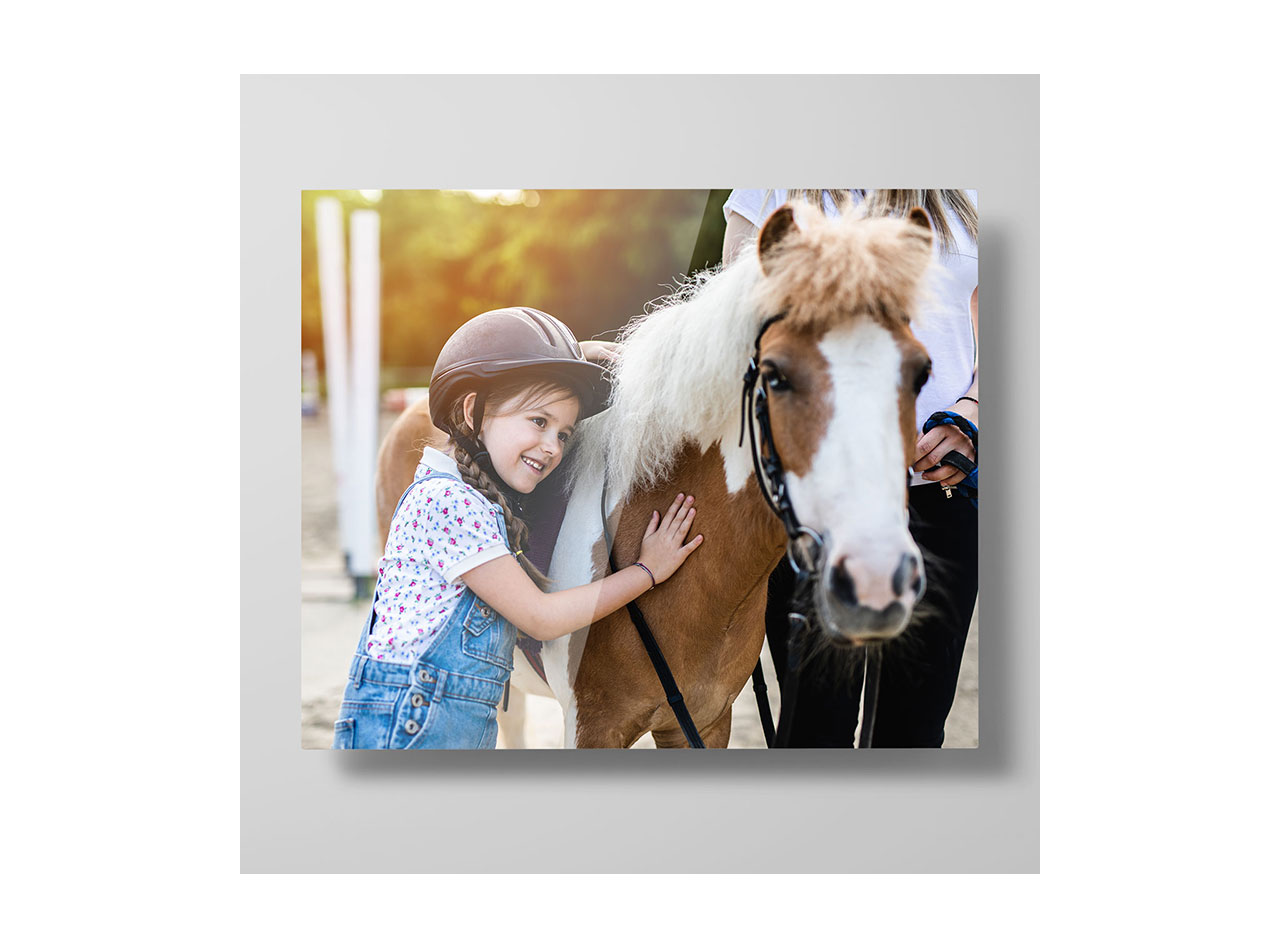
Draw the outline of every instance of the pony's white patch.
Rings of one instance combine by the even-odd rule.
[[[830,330],[818,345],[830,366],[833,412],[826,432],[804,477],[785,475],[800,521],[829,535],[832,555],[881,547],[901,550],[905,524],[903,498],[906,464],[899,421],[900,351],[890,331],[869,317]]]
[[[549,570],[552,592],[592,583],[595,579],[592,552],[602,533],[601,495],[604,473],[599,463],[575,450],[575,476],[574,485],[557,540]],[[582,629],[543,644],[541,653],[548,682],[544,684],[535,674],[537,693],[547,693],[548,686],[565,714],[565,747],[571,747],[576,729],[576,705],[569,674],[570,644],[580,651],[584,644],[576,637],[589,635],[588,629]]]
[[[552,582],[552,590],[567,589],[594,581],[592,551],[602,532],[603,523],[601,493],[603,489],[604,469],[599,459],[575,451],[574,483],[550,564],[549,577]]]
[[[577,710],[576,698],[571,697],[568,705],[564,709],[564,730],[563,747],[568,748],[576,748]]]
[[[750,447],[744,438],[742,445],[738,444],[740,417],[732,423],[730,430],[723,432],[719,440],[722,455],[727,491],[731,495],[742,489],[754,475],[754,467]],[[702,444],[704,453],[710,444]]]
[[[541,653],[544,669],[547,675],[547,682],[554,696],[563,708],[572,695],[572,691],[568,673],[570,636],[564,636],[543,643]],[[585,631],[578,631],[570,635],[586,635]]]

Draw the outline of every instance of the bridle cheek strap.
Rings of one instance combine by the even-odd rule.
[[[785,482],[785,473],[774,443],[769,412],[767,386],[761,379],[760,347],[762,338],[767,329],[786,315],[785,311],[766,319],[756,336],[753,353],[743,377],[744,385],[741,409],[739,447],[748,433],[757,482],[770,508],[783,523],[789,539],[793,541],[804,535],[816,536],[800,524],[790,501]],[[749,414],[754,423],[747,420]]]

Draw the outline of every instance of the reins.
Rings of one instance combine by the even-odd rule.
[[[705,749],[705,744],[698,731],[664,655],[643,614],[633,599],[626,606],[631,619],[639,634],[652,666],[660,681],[668,704],[675,716],[687,743],[691,748]],[[608,485],[602,485],[601,500],[601,521],[608,551],[610,572],[618,572],[613,552],[613,539],[609,534],[608,513],[604,506]]]
[[[652,665],[660,680],[669,706],[675,715],[685,739],[691,748],[705,749],[705,745],[688,710],[680,690],[658,643],[641,611],[633,600],[627,603],[627,610],[639,634]],[[608,545],[611,572],[617,572],[610,541]]]

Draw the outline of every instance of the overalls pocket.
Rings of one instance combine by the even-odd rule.
[[[355,718],[344,718],[336,721],[334,725],[334,741],[331,749],[352,749],[354,742],[354,734]]]
[[[354,678],[348,682],[335,727],[335,749],[380,749],[392,746],[392,738],[401,707],[405,702],[408,689],[408,668],[367,661]],[[345,746],[340,746],[338,741],[346,741]]]
[[[514,634],[505,620],[490,606],[476,598],[464,622],[461,637],[461,649],[467,656],[495,665],[509,673],[513,667]]]

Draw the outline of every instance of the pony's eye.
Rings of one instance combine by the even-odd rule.
[[[926,362],[918,374],[914,382],[914,388],[917,395],[919,394],[929,379],[931,372],[931,362]]]
[[[771,391],[776,392],[784,392],[793,390],[789,379],[785,376],[777,366],[771,363],[764,364],[765,374],[765,381]]]

